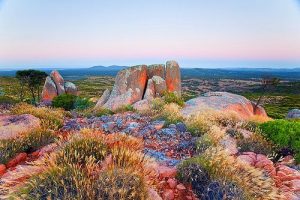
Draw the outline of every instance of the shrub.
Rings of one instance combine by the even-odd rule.
[[[11,105],[18,103],[18,101],[11,97],[7,96],[1,96],[0,94],[0,104],[13,104]]]
[[[59,164],[63,164],[67,163],[72,164],[76,164],[85,165],[88,161],[92,159],[95,162],[99,162],[103,160],[108,152],[107,150],[107,146],[98,138],[86,137],[82,137],[84,138],[74,138],[63,148],[61,152],[58,153],[56,162]]]
[[[93,112],[94,115],[99,117],[105,115],[110,115],[114,114],[114,112],[107,108],[100,108],[94,111]]]
[[[237,141],[237,147],[238,147],[240,152],[253,152],[257,154],[270,155],[273,153],[273,149],[271,144],[259,134],[254,133],[248,138],[239,138]]]
[[[43,129],[51,129],[56,130],[62,126],[63,124],[63,120],[66,113],[63,110],[59,109],[53,109],[45,107],[35,107],[31,105],[25,103],[22,103],[15,105],[12,110],[12,113],[15,114],[21,115],[22,114],[30,114],[40,119],[42,124]]]
[[[82,111],[87,109],[93,106],[95,104],[88,99],[86,98],[77,97],[74,103],[74,108],[79,111]]]
[[[170,103],[174,103],[180,106],[183,106],[184,104],[184,103],[183,99],[174,93],[172,92],[165,92],[163,97],[164,101],[168,104]]]
[[[226,134],[227,134],[231,137],[238,139],[238,138],[242,138],[243,136],[241,132],[240,132],[235,128],[229,128],[226,130]]]
[[[291,149],[294,153],[295,155],[295,159],[297,163],[300,163],[299,157],[300,151],[300,123],[299,121],[279,120],[273,120],[275,121],[270,121],[259,125],[259,127],[262,133],[266,138],[270,140],[280,148],[282,149],[287,148]]]
[[[68,111],[73,109],[75,108],[75,104],[77,97],[75,95],[69,94],[61,94],[61,95],[54,97],[52,101],[52,106],[56,108],[63,108]]]
[[[122,113],[130,111],[135,111],[135,110],[132,105],[124,105],[120,107],[115,110],[115,113]]]
[[[32,177],[16,192],[15,191],[13,195],[25,200],[38,199],[90,199],[89,196],[91,193],[89,188],[92,184],[91,180],[88,177],[86,172],[79,167],[75,165],[65,165],[60,167],[56,166],[51,167],[43,173],[37,174]]]
[[[95,183],[95,195],[97,199],[124,200],[143,200],[147,199],[147,190],[146,185],[142,178],[138,175],[126,170],[122,169],[115,169],[102,172],[98,178]]]

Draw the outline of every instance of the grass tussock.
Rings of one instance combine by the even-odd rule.
[[[231,182],[235,184],[242,189],[247,198],[261,199],[268,200],[283,199],[280,193],[276,187],[274,181],[269,177],[261,170],[245,164],[241,161],[237,160],[234,156],[230,156],[227,151],[219,147],[209,149],[200,157],[194,158],[194,161],[200,164],[205,168],[214,179],[222,181],[227,181]]]
[[[15,105],[12,110],[12,113],[15,114],[21,115],[22,114],[30,114],[40,119],[42,124],[42,127],[47,129],[56,130],[62,126],[64,117],[67,114],[61,109],[54,109],[46,107],[36,107],[32,105],[24,103],[20,103],[20,104]]]
[[[119,134],[105,135],[85,128],[82,132],[73,136],[67,141],[61,141],[59,150],[46,157],[41,161],[33,162],[33,165],[42,167],[42,172],[31,174],[29,179],[14,191],[10,189],[10,196],[23,199],[104,199],[147,199],[147,188],[151,186],[155,186],[157,183],[156,179],[157,175],[154,169],[155,163],[142,152],[141,140]]]
[[[5,164],[11,159],[19,153],[24,152],[30,153],[33,152],[46,145],[54,142],[57,138],[57,137],[52,131],[40,129],[39,130],[35,130],[31,132],[24,134],[17,138],[11,139],[6,139],[0,140],[0,164]]]

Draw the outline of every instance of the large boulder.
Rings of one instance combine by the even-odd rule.
[[[300,109],[293,109],[289,111],[286,117],[288,119],[300,119]]]
[[[46,104],[50,104],[54,97],[65,93],[70,94],[76,95],[78,94],[78,90],[76,86],[76,85],[71,82],[65,82],[63,78],[59,73],[59,72],[55,70],[51,72],[50,76],[47,77],[43,88],[42,95],[42,103]]]
[[[1,115],[0,118],[0,139],[9,139],[18,137],[20,134],[29,132],[36,129],[40,128],[40,120],[32,115],[28,114],[24,114],[22,115]]]
[[[158,96],[162,96],[167,89],[166,82],[162,77],[158,76],[153,76],[152,78],[154,85],[155,91],[155,95]]]
[[[149,80],[150,79],[154,76],[158,76],[164,78],[165,78],[165,65],[161,64],[156,64],[152,65],[149,65],[147,70],[148,76]]]
[[[177,62],[175,61],[167,61],[166,66],[165,77],[167,89],[169,92],[173,92],[180,96],[181,94],[181,74],[179,66]]]
[[[140,100],[142,100],[146,86],[147,82],[147,66],[145,65],[138,65],[140,66],[136,66],[121,70],[117,75],[114,86],[112,90],[111,94],[108,100],[104,105],[104,107],[109,109],[114,110],[124,105],[132,104]]]
[[[110,94],[110,90],[108,89],[106,89],[103,93],[101,97],[98,101],[95,107],[95,109],[99,109],[100,108],[106,103],[109,98]]]
[[[74,83],[70,82],[65,82],[64,84],[65,92],[68,94],[77,95],[78,91],[76,85]]]
[[[145,92],[143,99],[149,100],[153,100],[155,97],[155,87],[152,79],[148,79],[148,80]]]
[[[52,99],[58,95],[57,92],[56,84],[54,82],[51,78],[50,76],[46,76],[48,77],[46,78],[42,93],[42,101],[44,102],[48,102],[52,101]]]
[[[203,95],[196,98],[190,100],[185,103],[185,107],[182,109],[181,113],[186,117],[190,116],[196,113],[206,111],[204,110],[210,109],[220,111],[235,111],[241,118],[246,119],[247,119],[255,115],[259,115],[265,117],[267,117],[266,113],[263,109],[263,108],[259,106],[257,110],[260,112],[254,111],[254,107],[251,101],[246,98],[242,96],[226,92],[208,92]]]
[[[56,86],[58,95],[66,93],[65,92],[64,84],[64,80],[63,78],[58,71],[55,70],[51,72],[50,76],[54,82]]]

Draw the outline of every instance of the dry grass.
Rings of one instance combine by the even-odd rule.
[[[20,103],[20,104],[15,105],[12,110],[12,113],[15,114],[19,115],[24,114],[30,114],[40,119],[42,124],[42,127],[46,129],[56,130],[62,126],[64,117],[66,114],[64,110],[60,109],[54,109],[46,107],[35,107],[35,106],[24,103]]]
[[[274,181],[269,177],[261,170],[245,164],[245,163],[238,160],[235,157],[228,154],[227,151],[219,147],[211,148],[206,151],[200,161],[214,178],[218,180],[230,182],[234,183],[243,190],[246,195],[249,199],[268,200],[275,200],[282,199],[280,193],[276,187]]]

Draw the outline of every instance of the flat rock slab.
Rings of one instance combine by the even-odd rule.
[[[240,118],[248,118],[256,114],[261,116],[268,117],[267,116],[263,108],[259,106],[256,112],[254,111],[254,107],[251,101],[244,97],[243,96],[230,93],[226,92],[208,92],[203,95],[196,98],[190,100],[185,103],[185,107],[181,111],[184,116],[187,117],[206,110],[213,109],[211,110],[224,111],[234,111],[242,117]]]
[[[0,115],[0,139],[9,139],[17,137],[21,134],[24,133],[29,132],[35,129],[40,128],[40,120],[32,115],[28,114],[23,114],[25,115]]]

